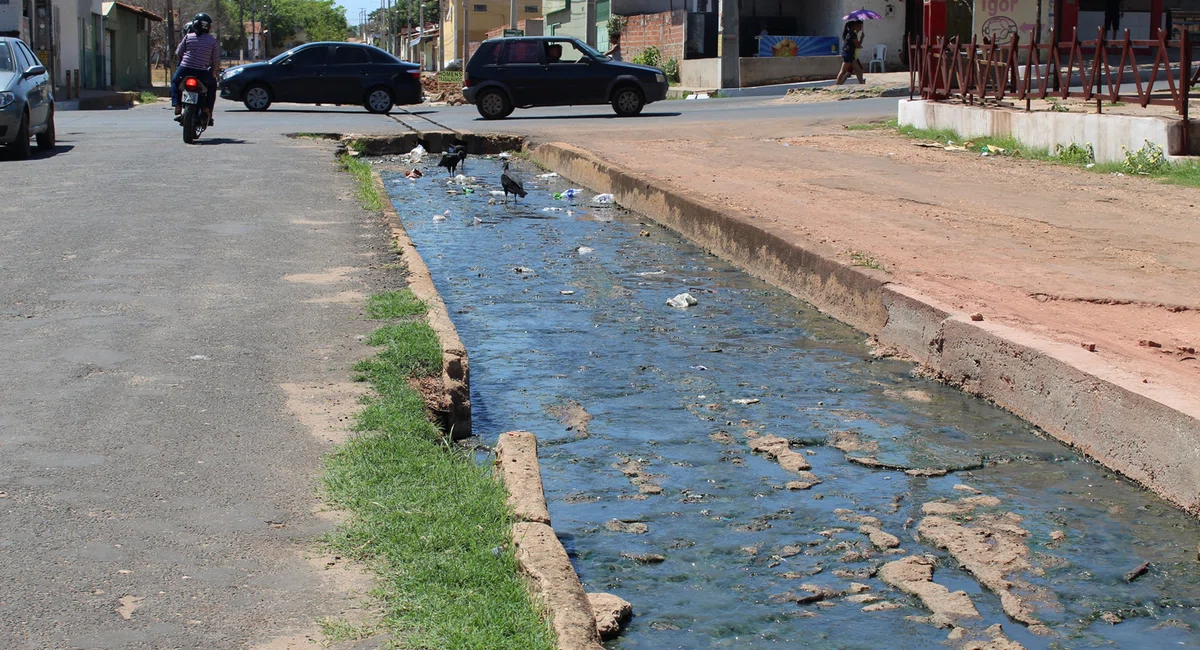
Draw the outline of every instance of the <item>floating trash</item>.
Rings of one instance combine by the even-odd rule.
[[[601,205],[608,205],[613,203],[615,199],[613,195],[605,193],[597,195],[592,199],[593,203]]]

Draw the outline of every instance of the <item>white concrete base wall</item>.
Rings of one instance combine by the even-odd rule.
[[[921,100],[900,100],[898,111],[899,125],[928,129],[952,129],[964,137],[1011,136],[1028,145],[1053,150],[1056,145],[1092,144],[1097,162],[1122,162],[1125,158],[1122,145],[1132,152],[1141,149],[1147,140],[1160,147],[1169,155],[1180,155],[1183,150],[1182,120],[1178,118],[1043,112],[1025,112],[1017,110],[978,107]]]
[[[686,59],[680,62],[680,78],[681,84],[684,88],[707,89],[717,89],[721,87],[720,58],[708,58],[706,59]]]
[[[739,58],[741,87],[745,87],[813,80],[835,78],[841,67],[842,61],[839,56],[815,56],[811,57],[785,57]]]

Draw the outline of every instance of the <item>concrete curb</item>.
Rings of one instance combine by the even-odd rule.
[[[373,178],[376,189],[384,200],[382,210],[384,221],[390,226],[392,238],[397,251],[404,259],[407,265],[409,289],[427,305],[427,320],[437,335],[442,348],[443,364],[442,379],[445,398],[443,405],[446,410],[440,414],[452,440],[469,437],[472,431],[468,356],[446,307],[435,287],[429,270],[423,261],[388,197],[383,181],[377,172],[373,172]]]
[[[724,259],[912,357],[943,381],[1001,406],[1194,515],[1200,513],[1200,408],[1195,401],[1170,388],[1146,385],[1083,350],[1002,325],[974,321],[908,287],[889,282],[886,273],[849,265],[824,246],[791,242],[709,202],[646,179],[570,145],[548,142],[533,150],[538,162],[579,184],[614,195],[618,204],[654,219]]]
[[[62,111],[87,110],[101,110],[127,108],[133,107],[140,94],[133,92],[114,92],[101,95],[85,97],[69,100],[55,101],[55,110]]]
[[[539,523],[550,525],[550,519],[545,499],[537,454],[537,439],[532,433],[521,431],[503,433],[495,446],[495,470],[509,493],[508,503],[520,521]]]
[[[502,481],[509,495],[508,501],[518,521],[513,527],[512,534],[519,566],[529,580],[531,590],[540,598],[547,609],[558,640],[558,650],[596,650],[600,648],[596,617],[591,603],[565,550],[550,525],[550,519],[545,500],[537,453],[537,439],[530,431],[504,432],[497,441],[495,471]]]

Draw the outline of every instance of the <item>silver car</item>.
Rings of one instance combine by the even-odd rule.
[[[51,150],[55,147],[54,102],[52,83],[46,69],[25,43],[18,39],[9,37],[0,37],[0,144],[15,152],[18,158],[24,159],[30,156],[30,139],[35,137],[40,150]]]

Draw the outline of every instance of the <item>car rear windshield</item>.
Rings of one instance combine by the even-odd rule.
[[[498,63],[498,58],[502,43],[497,41],[482,44],[471,59],[471,64],[478,65],[493,65]]]
[[[10,52],[9,47],[6,43],[0,43],[0,71],[9,72],[15,72],[14,57]]]
[[[369,52],[372,64],[373,63],[394,64],[400,61],[386,52],[377,48],[370,47],[372,48],[364,48]]]
[[[509,41],[505,50],[505,63],[510,64],[538,64],[541,60],[540,55],[541,47],[539,42],[533,41]]]

